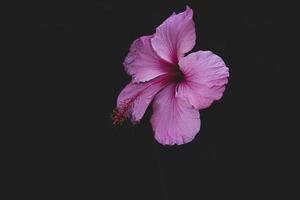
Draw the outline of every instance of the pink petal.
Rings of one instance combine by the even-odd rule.
[[[152,48],[150,41],[150,40],[152,36],[143,36],[133,42],[130,48],[130,50],[128,54],[123,63],[128,74],[132,76],[132,81],[135,82],[142,82],[150,80],[158,76],[166,73],[168,66],[169,65],[158,56],[157,55]]]
[[[179,84],[177,89],[179,94],[186,97],[193,106],[197,109],[203,109],[209,107],[214,100],[219,100],[222,96],[225,89],[225,84],[227,84],[229,75],[228,69],[222,59],[218,56],[214,54],[210,51],[197,51],[199,52],[192,53],[183,58],[179,62],[179,66],[185,77],[185,81]]]
[[[125,118],[131,117],[132,122],[139,122],[139,121],[143,116],[147,108],[156,94],[166,85],[168,80],[166,76],[162,75],[148,82],[142,83],[129,83],[121,92],[118,97],[117,102],[117,108],[118,112],[122,114]]]
[[[194,47],[196,38],[195,27],[192,17],[193,17],[193,11],[188,6],[185,11],[176,15],[176,14],[171,15],[170,17],[163,22],[160,26],[156,28],[156,32],[151,40],[153,48],[160,57],[168,62],[176,65],[180,57],[184,56],[184,54],[190,51]]]
[[[200,130],[200,116],[199,112],[190,105],[187,101],[180,97],[175,95],[175,84],[171,84],[159,92],[156,96],[153,103],[153,114],[151,118],[151,122],[154,132],[156,140],[160,143],[166,145],[183,144],[192,141],[195,136]]]

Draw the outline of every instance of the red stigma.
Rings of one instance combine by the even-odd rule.
[[[113,123],[113,125],[121,125],[128,117],[129,119],[128,111],[129,113],[130,104],[133,102],[126,102],[125,104],[125,101],[122,105],[114,109],[112,114],[111,116]]]
[[[113,111],[112,115],[111,116],[113,123],[113,125],[120,125],[124,122],[126,118],[123,114],[124,113],[120,112],[116,107]]]

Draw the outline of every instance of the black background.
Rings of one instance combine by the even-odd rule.
[[[282,108],[279,106],[283,98],[280,94],[284,63],[280,49],[284,49],[285,43],[282,39],[288,19],[284,5],[266,2],[193,1],[122,1],[102,0],[104,1],[40,3],[36,5],[35,28],[38,29],[36,61],[39,66],[37,72],[41,84],[38,88],[36,102],[38,106],[38,136],[34,138],[35,144],[32,158],[35,164],[31,167],[34,175],[30,179],[35,183],[29,193],[41,197],[51,196],[65,199],[74,196],[90,200],[90,196],[101,199],[214,199],[217,195],[242,198],[261,193],[267,197],[272,193],[280,194],[281,190],[274,190],[281,176],[271,163],[278,158],[281,149],[276,144],[280,137]],[[191,143],[180,146],[162,146],[154,140],[149,119],[152,113],[149,109],[140,124],[135,126],[127,123],[120,127],[113,127],[110,117],[120,90],[131,80],[122,67],[122,63],[128,52],[130,44],[138,37],[153,34],[155,30],[173,11],[182,12],[188,4],[194,11],[194,20],[196,25],[197,43],[192,51],[203,50],[210,50],[222,57],[230,70],[229,83],[222,99],[201,112],[202,127],[200,132]],[[31,191],[38,190],[39,194]]]

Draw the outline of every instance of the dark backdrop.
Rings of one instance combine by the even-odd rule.
[[[284,63],[280,58],[284,43],[281,39],[287,18],[282,17],[284,5],[259,1],[238,2],[220,1],[124,1],[102,0],[104,1],[44,3],[36,5],[38,34],[37,38],[38,44],[36,57],[39,67],[37,71],[40,81],[46,84],[39,88],[37,102],[42,102],[39,112],[46,116],[39,119],[39,135],[36,139],[38,146],[34,151],[34,160],[37,164],[32,168],[39,174],[33,178],[41,197],[83,197],[80,199],[92,199],[88,196],[94,196],[98,199],[212,199],[217,195],[240,198],[261,193],[267,196],[275,190],[266,188],[277,184],[278,174],[271,166],[270,161],[277,157],[278,152],[274,146],[280,135],[280,104],[282,96],[277,94],[280,89],[280,77]],[[125,73],[122,64],[131,43],[138,37],[151,34],[173,11],[182,12],[188,4],[194,11],[194,20],[196,25],[197,43],[193,50],[210,50],[223,58],[230,70],[229,83],[222,99],[201,112],[202,127],[200,132],[191,143],[180,146],[162,146],[154,140],[149,119],[152,113],[150,108],[140,124],[135,126],[127,123],[119,127],[113,127],[110,117],[120,91],[130,81],[130,77]]]

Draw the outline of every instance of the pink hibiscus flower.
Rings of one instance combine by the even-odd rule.
[[[130,118],[133,123],[139,122],[143,116],[148,106],[153,102],[153,114],[151,118],[151,123],[154,133],[155,139],[160,143],[166,145],[182,144],[191,142],[200,129],[200,117],[199,110],[209,107],[213,101],[218,100],[222,97],[226,85],[228,81],[229,71],[222,59],[210,51],[198,51],[185,56],[185,53],[189,52],[194,47],[196,38],[195,27],[193,20],[193,10],[188,7],[184,12],[177,14],[174,13],[158,27],[153,35],[141,37],[134,41],[124,62],[125,69],[128,74],[132,76],[132,80],[120,93],[117,100],[117,106],[114,111],[113,124],[120,124],[125,118]]]

